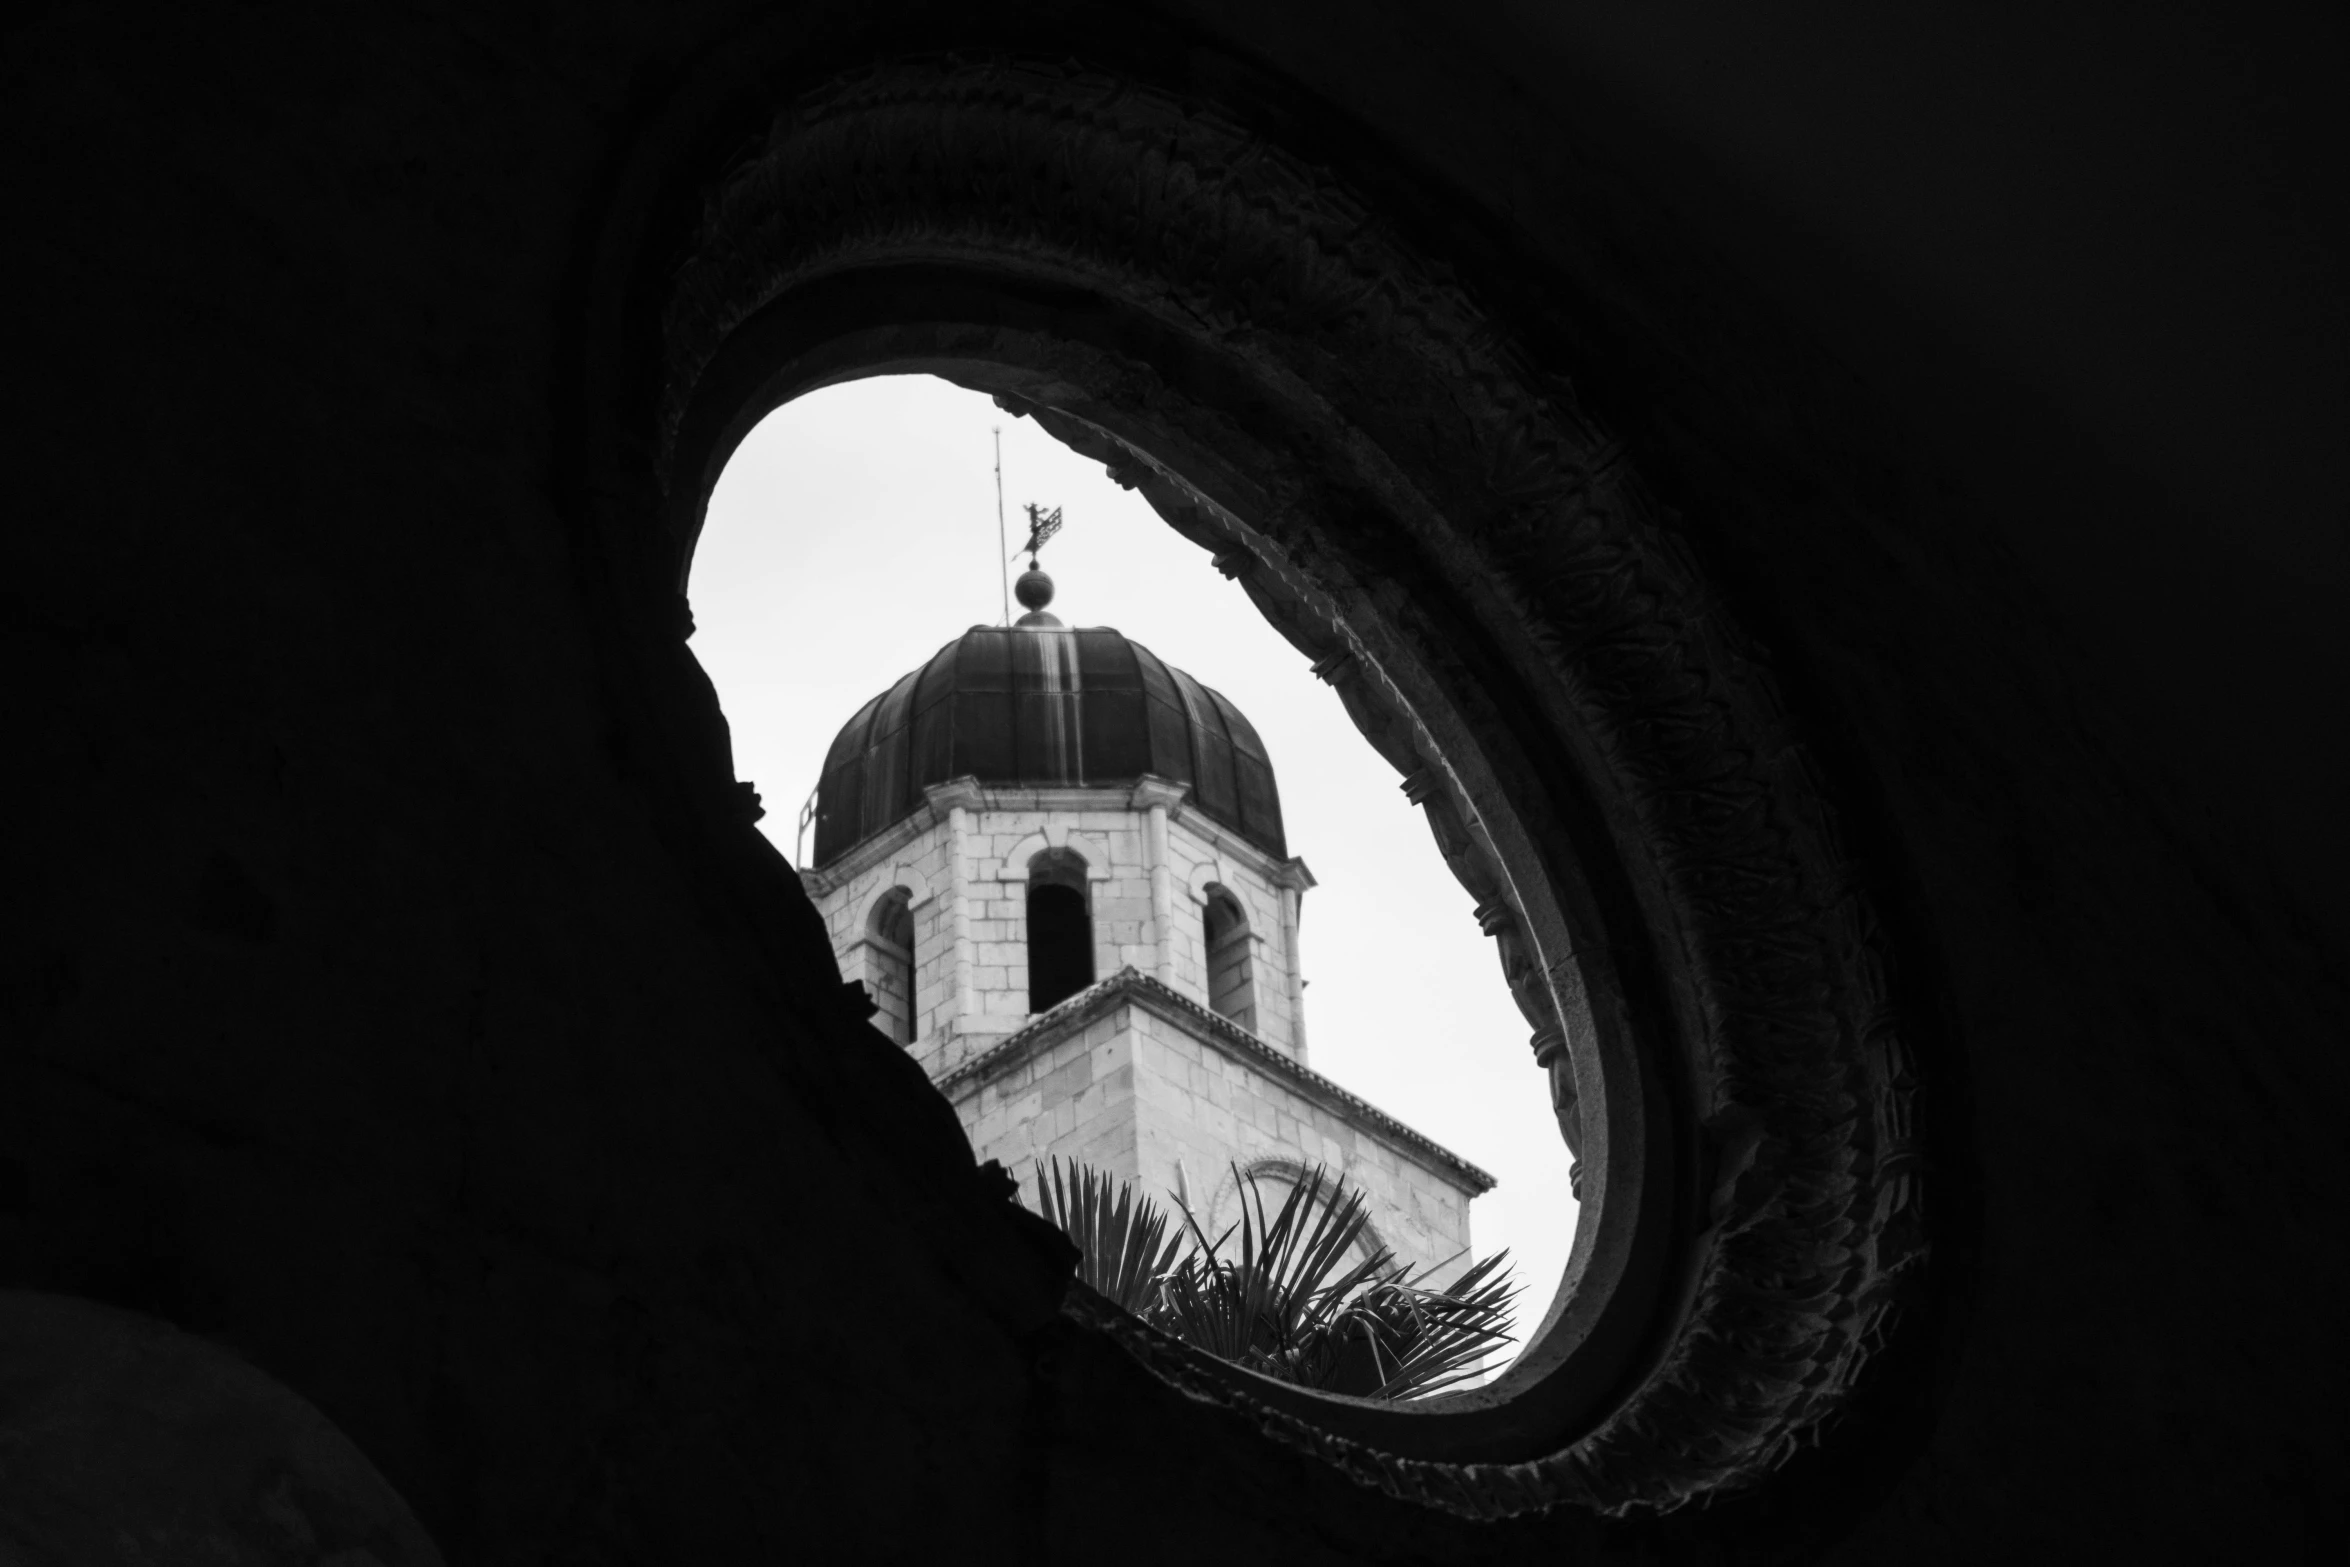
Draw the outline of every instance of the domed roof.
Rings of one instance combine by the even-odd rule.
[[[864,706],[839,733],[828,754],[816,798],[814,867],[826,867],[864,839],[916,813],[929,786],[967,775],[984,785],[1010,787],[1116,787],[1150,774],[1190,787],[1190,805],[1275,857],[1287,857],[1273,770],[1255,730],[1229,701],[1111,628],[1067,629],[1040,611],[1013,627],[975,626]]]

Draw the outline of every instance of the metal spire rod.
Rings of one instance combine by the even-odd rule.
[[[1004,548],[1007,538],[1004,509],[1001,452],[1001,427],[997,426],[993,428],[995,447],[995,475],[999,533],[1000,571],[1002,590],[1003,625],[1011,625],[1008,571],[1009,550]]]

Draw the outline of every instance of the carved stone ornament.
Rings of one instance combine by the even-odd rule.
[[[1565,1504],[1617,1514],[1662,1511],[1760,1482],[1838,1409],[1888,1330],[1904,1286],[1925,1255],[1907,1054],[1894,1029],[1871,919],[1759,657],[1721,614],[1665,519],[1553,367],[1536,365],[1436,262],[1413,252],[1339,181],[1200,106],[1070,65],[932,57],[833,81],[788,106],[763,144],[717,181],[665,317],[669,383],[662,435],[681,575],[717,473],[751,424],[792,395],[864,374],[923,370],[984,391],[1109,467],[1229,572],[1330,683],[1367,739],[1404,777],[1497,946],[1541,1060],[1527,1091],[1547,1093],[1580,1157],[1584,1212],[1561,1291],[1517,1363],[1488,1387],[1396,1406],[1330,1397],[1256,1377],[1161,1336],[1095,1299],[1066,1308],[1190,1395],[1249,1413],[1265,1433],[1400,1497],[1482,1518]]]

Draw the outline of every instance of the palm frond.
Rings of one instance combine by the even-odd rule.
[[[1156,1302],[1163,1276],[1173,1269],[1183,1245],[1180,1233],[1169,1235],[1170,1219],[1146,1198],[1137,1198],[1128,1186],[1104,1173],[1071,1161],[1065,1176],[1060,1158],[1045,1164],[1035,1170],[1040,1208],[1081,1250],[1078,1278],[1123,1309],[1146,1317]]]
[[[1171,1235],[1165,1214],[1104,1174],[1072,1162],[1066,1179],[1058,1159],[1036,1173],[1041,1207],[1081,1249],[1084,1281],[1152,1325],[1208,1353],[1281,1380],[1341,1393],[1389,1400],[1423,1396],[1476,1376],[1485,1355],[1509,1343],[1516,1290],[1508,1280],[1506,1252],[1475,1263],[1442,1290],[1422,1285],[1382,1247],[1347,1265],[1369,1226],[1367,1198],[1316,1166],[1270,1214],[1256,1178],[1233,1169],[1241,1209],[1235,1222],[1211,1240],[1198,1216],[1178,1197],[1181,1224]]]
[[[1368,1224],[1367,1203],[1316,1168],[1269,1215],[1260,1184],[1234,1167],[1240,1218],[1212,1243],[1188,1206],[1182,1210],[1196,1249],[1169,1278],[1165,1301],[1174,1323],[1168,1329],[1211,1352],[1287,1380],[1301,1381],[1300,1367],[1318,1360],[1318,1345],[1341,1301],[1393,1266],[1383,1250],[1341,1269],[1346,1253],[1356,1247]],[[1225,1255],[1225,1246],[1237,1235],[1237,1255]]]
[[[1403,1277],[1377,1285],[1350,1304],[1345,1323],[1335,1325],[1337,1337],[1364,1346],[1375,1385],[1363,1390],[1364,1396],[1388,1399],[1423,1396],[1474,1378],[1482,1368],[1483,1356],[1510,1343],[1516,1289],[1506,1275],[1506,1251],[1475,1263],[1448,1287],[1430,1290]]]

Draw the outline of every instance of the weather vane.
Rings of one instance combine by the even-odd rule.
[[[1039,504],[1030,503],[1025,508],[1032,526],[1028,540],[1014,554],[1024,551],[1031,556],[1031,568],[1035,569],[1037,552],[1063,527],[1062,508],[1056,507],[1047,513]]]

